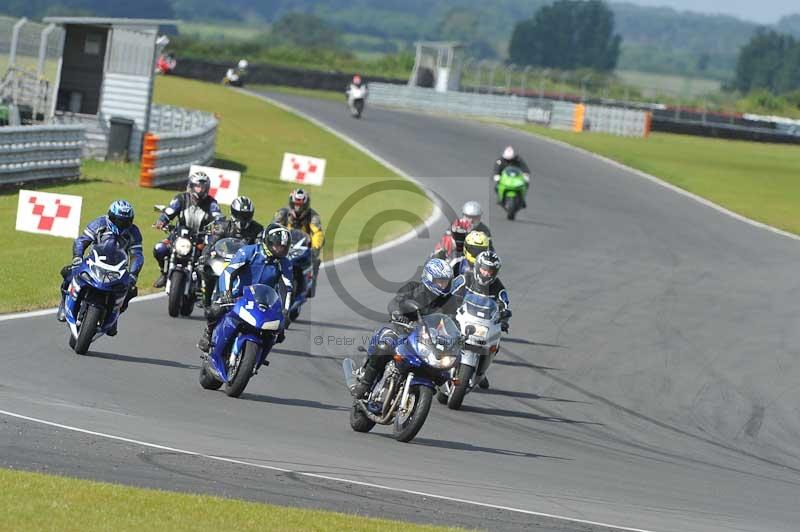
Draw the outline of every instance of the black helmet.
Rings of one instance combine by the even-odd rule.
[[[301,217],[306,212],[310,206],[310,196],[303,188],[299,188],[294,190],[293,190],[289,197],[289,206],[291,213],[297,218]]]
[[[475,278],[478,283],[483,286],[487,286],[496,280],[497,276],[502,264],[498,254],[491,250],[480,252],[475,261],[474,274]]]
[[[236,227],[241,230],[247,227],[253,219],[254,215],[254,206],[252,201],[247,196],[240,196],[233,200],[230,207],[231,211],[231,217]]]
[[[261,233],[260,238],[264,250],[267,256],[273,256],[279,258],[285,258],[291,246],[291,234],[287,228],[277,223],[271,223]]]
[[[203,172],[195,172],[190,175],[187,186],[187,190],[191,195],[194,202],[198,202],[208,196],[210,189],[210,185],[211,185],[209,176]]]

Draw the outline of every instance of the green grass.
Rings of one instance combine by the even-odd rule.
[[[375,230],[374,242],[384,241],[410,229],[408,222],[387,221],[389,205],[402,205],[422,220],[431,210],[430,202],[408,181],[398,181],[392,172],[356,149],[298,117],[250,96],[239,94],[222,86],[177,78],[158,78],[155,97],[158,102],[219,112],[220,124],[216,153],[218,166],[238,169],[243,172],[240,193],[250,196],[256,205],[256,219],[263,222],[270,220],[275,210],[285,204],[293,184],[278,181],[283,153],[288,151],[327,159],[326,180],[322,189],[311,186],[312,206],[320,212],[326,230],[332,225],[332,215],[341,205],[346,214],[341,216],[335,236],[329,230],[323,257],[328,258],[374,245],[371,235]],[[0,223],[5,229],[0,236],[0,248],[13,251],[0,260],[0,278],[13,281],[0,284],[0,312],[26,310],[58,304],[59,269],[71,259],[71,240],[14,231],[18,195],[13,193],[0,194]],[[90,162],[84,164],[82,179],[74,183],[42,187],[42,190],[83,196],[82,224],[103,213],[111,202],[119,198],[130,199],[137,211],[136,221],[144,235],[145,265],[139,285],[142,293],[146,293],[158,271],[151,252],[152,245],[164,235],[150,227],[155,220],[152,204],[169,202],[175,191],[140,188],[137,165]],[[357,202],[349,198],[354,192],[376,182],[403,189],[379,191]]]
[[[653,97],[660,94],[681,95],[689,98],[693,98],[720,91],[722,83],[716,80],[673,75],[649,73],[629,70],[619,70],[614,73],[624,83],[639,88],[645,97]]]
[[[0,509],[2,513],[0,529],[18,532],[70,531],[91,532],[95,531],[136,532],[144,530],[166,530],[177,532],[221,530],[250,531],[278,530],[307,531],[410,531],[417,532],[455,530],[438,527],[418,525],[317,510],[307,510],[199,495],[174,493],[28,472],[0,469]]]
[[[178,24],[178,28],[180,35],[193,36],[207,39],[218,40],[222,40],[243,41],[257,38],[269,32],[269,25],[265,24],[256,24],[252,25],[238,24],[220,24],[197,22],[182,22]]]
[[[800,235],[800,146],[724,140],[660,133],[655,133],[646,139],[620,137],[599,133],[576,133],[545,128],[540,126],[525,125],[516,127],[547,137],[554,138],[601,155],[660,178],[674,185],[701,196],[742,215]]]
[[[337,91],[310,89],[299,88],[279,85],[269,85],[263,84],[261,85],[249,85],[247,89],[256,90],[264,90],[279,93],[336,101],[345,104],[346,102],[344,88],[343,86],[342,91]]]

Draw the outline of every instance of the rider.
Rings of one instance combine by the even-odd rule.
[[[363,89],[365,97],[367,88],[360,75],[359,74],[355,74],[352,79],[346,90],[346,94],[349,96],[351,92],[355,89]]]
[[[467,201],[462,208],[462,218],[468,219],[472,225],[472,230],[481,231],[491,238],[491,233],[488,227],[481,220],[483,213],[480,203],[476,201]]]
[[[464,241],[467,235],[472,229],[473,225],[470,219],[463,217],[454,221],[449,230],[445,233],[440,241],[436,246],[433,253],[430,258],[439,258],[444,260],[450,262],[463,256]]]
[[[508,293],[498,275],[500,269],[502,265],[500,258],[493,250],[480,252],[475,261],[474,269],[463,274],[456,278],[453,285],[458,287],[453,290],[453,295],[460,305],[464,298],[469,292],[489,297],[495,300],[500,311],[501,327],[502,332],[508,332],[509,328],[508,321],[512,315]],[[489,387],[489,379],[485,378],[478,386],[485,389]]]
[[[465,240],[463,258],[462,258],[451,263],[456,275],[464,274],[472,269],[477,257],[480,253],[491,249],[491,240],[484,232],[474,230],[468,233]]]
[[[264,228],[261,224],[253,220],[254,214],[254,205],[251,199],[246,196],[239,196],[232,201],[230,208],[231,214],[229,219],[220,218],[213,224],[207,245],[204,250],[203,256],[204,262],[208,261],[213,250],[214,244],[219,240],[225,238],[234,238],[243,240],[246,245],[254,244]],[[206,307],[210,304],[211,293],[217,277],[204,268],[207,289],[204,302]]]
[[[493,175],[493,180],[495,192],[497,192],[498,184],[499,183],[501,174],[506,167],[513,166],[518,168],[522,171],[526,184],[530,184],[530,171],[528,166],[522,158],[517,154],[512,146],[507,146],[504,150],[500,159],[495,161]],[[525,198],[523,195],[523,207],[525,207]]]
[[[167,226],[172,219],[180,216],[181,223],[185,221],[182,215],[192,205],[204,211],[203,226],[215,221],[223,216],[217,202],[214,197],[209,195],[210,185],[210,179],[203,171],[190,174],[186,191],[175,195],[171,202],[159,217],[155,225],[156,229],[162,229]],[[166,286],[167,274],[164,266],[167,258],[171,252],[171,246],[175,236],[173,232],[165,239],[154,246],[153,255],[158,262],[161,274],[153,284],[157,289]]]
[[[206,352],[210,349],[213,330],[226,311],[222,306],[232,303],[236,297],[240,296],[244,287],[256,284],[266,284],[275,289],[284,299],[284,327],[288,327],[288,311],[291,305],[292,285],[292,266],[287,256],[291,243],[291,236],[288,229],[278,223],[271,223],[261,233],[258,243],[242,247],[235,255],[219,279],[219,305],[212,304],[207,313],[207,326],[198,344],[200,350]],[[278,333],[278,342],[283,341],[283,330]]]
[[[96,218],[88,224],[81,235],[73,242],[73,258],[71,264],[62,268],[61,273],[64,279],[61,286],[61,299],[57,314],[58,321],[65,322],[65,300],[68,287],[72,280],[74,271],[82,264],[85,251],[91,246],[96,246],[112,238],[116,239],[117,243],[130,257],[129,274],[131,280],[120,311],[124,313],[130,300],[138,294],[136,283],[138,275],[142,268],[144,261],[142,249],[142,236],[138,227],[133,223],[134,217],[134,207],[126,200],[117,200],[110,205],[107,214]],[[113,337],[117,331],[115,323],[108,335]]]
[[[310,207],[311,197],[302,187],[293,190],[289,196],[289,205],[278,210],[274,215],[273,222],[278,223],[290,229],[299,229],[310,235],[314,266],[313,277],[314,281],[309,291],[308,298],[314,297],[318,272],[320,265],[320,255],[325,238],[319,214]]]
[[[455,287],[453,280],[453,270],[446,261],[433,257],[424,266],[420,281],[410,281],[402,287],[388,305],[392,326],[380,328],[377,332],[378,341],[369,346],[367,361],[364,366],[362,374],[351,392],[355,397],[360,398],[367,394],[376,380],[382,373],[396,346],[402,341],[408,332],[401,324],[409,324],[418,318],[417,313],[404,311],[404,302],[413,301],[419,305],[419,314],[423,316],[439,312],[452,315],[456,309],[451,294]]]

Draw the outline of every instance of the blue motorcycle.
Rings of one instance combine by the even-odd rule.
[[[69,346],[79,355],[86,354],[92,342],[107,333],[116,323],[131,280],[128,270],[128,256],[117,244],[115,240],[112,239],[93,248],[74,273],[65,300],[65,318],[70,331]]]
[[[290,320],[294,321],[298,318],[303,304],[307,301],[314,282],[314,266],[313,253],[309,235],[302,231],[296,229],[291,231],[291,239],[292,245],[288,253],[288,257],[293,266],[293,284],[294,290],[292,296],[292,301],[289,312]]]
[[[283,329],[282,299],[272,287],[261,284],[255,284],[244,288],[242,296],[233,303],[231,310],[224,316],[215,329],[212,338],[213,348],[209,354],[204,356],[200,374],[200,384],[205,389],[215,390],[225,385],[224,392],[231,397],[238,397],[242,394],[250,379],[262,365],[268,365],[266,358],[275,342],[277,333]]]
[[[415,325],[396,324],[408,328],[408,335],[401,337],[390,354],[376,346],[386,346],[378,341],[387,328],[380,329],[371,340],[370,356],[391,356],[391,360],[386,364],[382,377],[378,379],[366,398],[354,400],[350,415],[350,427],[357,432],[368,432],[377,424],[388,425],[394,423],[393,436],[397,441],[408,442],[416,436],[426,420],[436,387],[442,385],[450,379],[450,371],[459,360],[461,345],[460,329],[449,316],[442,314],[431,314],[423,318]],[[354,361],[348,358],[342,362],[346,383],[351,390],[363,369],[354,369]]]

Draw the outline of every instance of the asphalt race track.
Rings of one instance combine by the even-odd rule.
[[[466,199],[479,199],[488,209],[492,199],[488,176],[494,156],[509,142],[529,161],[535,177],[527,208],[513,223],[493,204],[488,221],[504,264],[501,276],[510,289],[514,318],[491,376],[491,389],[470,395],[458,413],[435,403],[425,426],[412,444],[397,444],[381,426],[365,436],[349,430],[348,398],[339,363],[376,326],[343,304],[324,274],[315,300],[239,401],[201,389],[197,382],[199,359],[195,346],[202,321],[168,319],[164,298],[133,304],[121,323],[118,337],[98,341],[91,356],[79,357],[68,350],[66,329],[50,316],[0,322],[4,368],[0,382],[0,410],[169,448],[156,448],[0,415],[0,465],[129,483],[426,522],[492,529],[599,531],[608,527],[517,512],[513,509],[653,531],[797,531],[800,520],[800,322],[799,242],[734,219],[647,180],[583,154],[511,130],[463,121],[369,108],[360,122],[349,117],[344,103],[272,95],[348,135],[444,196],[457,210]],[[434,245],[431,238],[420,238],[373,256],[376,270],[388,281],[406,280]],[[345,290],[366,307],[383,311],[389,296],[366,277],[356,260],[335,268]],[[373,484],[509,508],[502,510],[379,488]],[[441,219],[432,232],[436,238],[446,225]],[[189,456],[175,449],[216,457]]]

